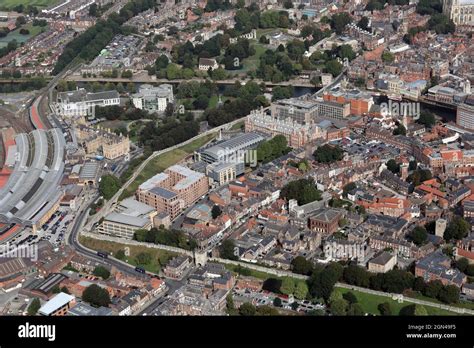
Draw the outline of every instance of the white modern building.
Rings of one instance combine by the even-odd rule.
[[[116,90],[106,91],[95,93],[89,93],[84,89],[79,89],[77,90],[58,93],[57,104],[57,110],[60,115],[66,117],[76,118],[90,116],[94,116],[95,107],[103,107],[115,105],[120,105],[120,95]]]
[[[163,84],[156,87],[148,84],[145,84],[140,86],[138,93],[134,94],[132,97],[132,101],[134,106],[139,109],[144,110],[151,112],[162,112],[166,110],[167,105],[174,102],[173,87],[169,84]]]

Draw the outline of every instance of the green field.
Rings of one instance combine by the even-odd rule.
[[[244,65],[243,69],[234,71],[237,72],[247,72],[252,70],[256,70],[260,63],[260,58],[267,49],[267,47],[259,43],[256,43],[252,45],[255,49],[256,54],[252,56],[243,60],[243,65]]]
[[[401,303],[385,296],[375,295],[355,290],[351,290],[343,288],[335,287],[334,291],[344,294],[344,293],[351,292],[358,298],[358,302],[366,313],[370,313],[376,315],[380,315],[377,307],[380,303],[389,302],[394,315],[398,315],[400,310],[404,307],[413,303],[405,301]],[[429,315],[448,316],[461,315],[457,313],[429,306],[424,306],[426,309]],[[276,276],[268,273],[249,269],[250,276],[260,279],[265,280],[269,278],[280,278]],[[225,264],[225,267],[234,273],[237,266]],[[297,282],[304,282],[304,280],[294,279]]]
[[[400,310],[404,307],[413,303],[405,301],[402,304],[388,297],[371,294],[355,290],[351,290],[343,288],[337,288],[337,287],[333,290],[342,294],[349,292],[352,292],[357,298],[359,303],[364,311],[371,314],[380,315],[377,306],[381,303],[386,302],[390,303],[390,306],[394,315],[398,315]],[[428,306],[424,306],[426,309],[429,315],[449,316],[460,315],[457,313],[433,307]]]
[[[18,5],[23,5],[27,6],[28,5],[35,6],[41,9],[47,8],[47,7],[58,4],[64,1],[65,0],[1,0],[0,4],[0,8],[6,8],[10,9]]]
[[[2,38],[0,38],[0,48],[7,46],[8,43],[13,40],[16,40],[19,45],[25,42],[42,32],[42,30],[46,30],[46,28],[44,28],[37,26],[33,26],[32,24],[28,24],[21,27],[29,30],[30,34],[26,35],[23,35],[18,32],[20,32],[20,28],[17,29],[11,32],[6,36]]]
[[[120,198],[123,199],[132,195],[137,190],[138,186],[153,176],[163,171],[167,168],[179,162],[210,141],[217,135],[215,133],[202,137],[192,142],[177,149],[168,152],[152,159],[138,176],[134,182],[124,191]]]
[[[125,250],[125,247],[128,247],[130,251],[130,256],[124,261],[134,266],[138,265],[135,259],[136,255],[143,252],[151,254],[151,263],[144,265],[142,265],[147,271],[158,274],[161,269],[167,264],[170,259],[177,255],[173,253],[153,248],[148,248],[144,246],[134,246],[113,242],[100,240],[93,238],[81,236],[80,239],[81,244],[91,249],[109,252],[115,255],[118,250]]]
[[[230,129],[231,130],[239,130],[243,127],[244,127],[245,122],[243,121],[239,122],[238,122],[233,125]]]

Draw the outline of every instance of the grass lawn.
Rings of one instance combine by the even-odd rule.
[[[219,100],[219,96],[215,95],[214,95],[210,98],[208,108],[214,108],[216,107]],[[221,100],[223,104],[225,102],[230,98],[223,96],[221,96]]]
[[[333,290],[343,294],[348,292],[352,292],[357,298],[359,303],[362,307],[365,312],[377,315],[381,315],[377,308],[380,303],[386,302],[390,303],[393,314],[398,315],[400,310],[404,307],[413,303],[405,301],[402,304],[388,297],[376,295],[349,289],[341,288],[336,288]],[[456,315],[460,315],[457,313],[433,307],[428,306],[424,306],[426,309],[429,315],[447,315],[451,316]]]
[[[260,62],[260,58],[267,49],[265,46],[259,43],[256,43],[252,45],[255,49],[256,54],[248,58],[244,59],[243,64],[244,66],[242,70],[237,70],[237,72],[247,71],[256,70]]]
[[[200,138],[192,142],[177,149],[168,152],[152,159],[138,176],[134,182],[124,191],[120,199],[123,199],[132,195],[137,190],[138,186],[156,174],[177,163],[213,139],[217,135],[214,133]]]
[[[398,315],[401,308],[402,308],[413,303],[405,301],[402,304],[389,297],[371,294],[355,290],[335,287],[334,291],[344,294],[344,293],[351,292],[357,297],[359,303],[365,312],[377,315],[381,315],[377,307],[380,303],[389,302],[394,315]],[[461,315],[457,313],[429,306],[424,306],[426,309],[429,315],[448,316]],[[265,280],[269,278],[273,278],[280,279],[280,277],[264,272],[248,269],[250,276],[260,279]],[[225,264],[226,268],[234,273],[237,266]],[[293,279],[297,282],[305,282],[304,280],[298,279]]]
[[[249,276],[263,280],[269,279],[270,278],[281,279],[284,277],[281,277],[268,273],[255,270],[248,268],[247,269],[249,272]],[[229,264],[224,264],[224,266],[235,274],[239,274],[234,270],[238,267],[237,266]],[[295,283],[303,282],[305,283],[307,281],[300,279],[294,278],[292,279],[296,282]]]
[[[118,250],[125,250],[125,247],[128,247],[130,251],[130,256],[124,261],[132,265],[137,266],[138,264],[135,258],[138,254],[143,252],[151,254],[151,263],[142,266],[148,271],[154,273],[158,273],[165,266],[168,261],[176,255],[174,253],[153,248],[149,248],[142,246],[133,246],[115,242],[105,241],[93,238],[81,236],[80,239],[81,244],[91,249],[111,252],[114,256]]]
[[[239,122],[233,125],[230,129],[231,130],[239,130],[243,127],[245,122],[244,121],[240,121],[242,122]]]
[[[65,0],[2,0],[0,4],[0,7],[11,8],[18,5],[26,5],[24,6],[30,5],[38,7],[41,9],[43,9],[50,6],[58,4],[64,1]]]
[[[21,28],[19,28],[11,32],[6,36],[2,38],[0,38],[0,48],[5,47],[7,46],[10,41],[15,40],[16,40],[19,45],[27,41],[31,38],[37,35],[43,31],[41,30],[46,30],[46,28],[43,28],[39,26],[34,26],[30,23],[21,27],[30,31],[29,35],[24,35],[20,34],[20,30]]]
[[[101,128],[104,128],[109,129],[113,132],[115,130],[124,127],[122,128],[127,128],[128,123],[130,123],[130,121],[114,120],[108,120],[100,123]]]

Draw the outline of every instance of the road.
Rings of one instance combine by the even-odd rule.
[[[153,315],[156,310],[177,290],[183,286],[186,282],[186,278],[182,280],[165,279],[165,282],[168,288],[168,290],[161,296],[157,298],[149,304],[136,315],[144,315],[148,316]]]
[[[88,208],[98,197],[98,195],[94,195],[89,201],[78,213],[73,226],[67,240],[68,244],[73,248],[80,254],[94,260],[106,265],[113,266],[120,271],[124,273],[130,274],[134,276],[140,276],[135,270],[134,266],[125,264],[111,257],[105,259],[98,256],[96,252],[82,246],[78,241],[79,233],[82,227],[84,221],[88,214],[89,209]]]

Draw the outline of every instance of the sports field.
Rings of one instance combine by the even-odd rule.
[[[26,6],[28,5],[35,6],[41,9],[47,8],[47,7],[58,4],[64,1],[65,0],[3,0],[1,1],[0,2],[0,7],[4,8],[8,8],[10,9],[18,5],[22,5]]]

